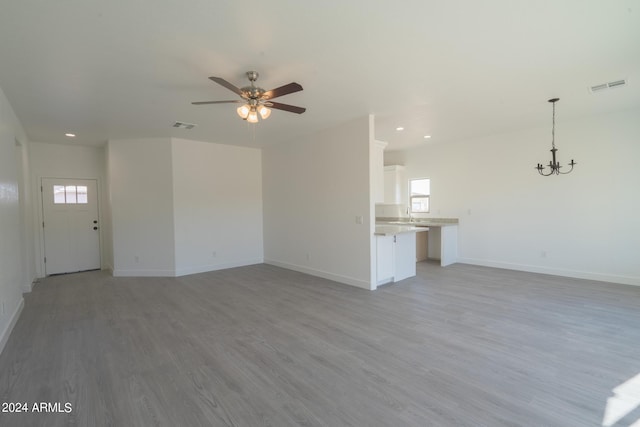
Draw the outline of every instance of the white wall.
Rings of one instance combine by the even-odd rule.
[[[111,270],[113,273],[114,268],[113,247],[113,230],[111,192],[110,188],[109,144],[106,144],[103,149],[104,155],[104,177],[102,186],[103,190],[101,199],[104,201],[100,209],[101,219],[100,227],[101,233],[101,243],[103,264],[101,268]]]
[[[19,185],[20,177],[23,172],[22,165],[17,162],[20,144],[28,143],[25,133],[3,92],[0,88],[0,351],[2,351],[23,306],[22,292],[29,278],[25,276],[25,268],[23,264],[23,256],[26,244],[23,226],[21,228],[20,212]]]
[[[371,271],[370,248],[372,236],[372,189],[370,185],[370,150],[373,143],[370,134],[370,118],[367,117],[311,135],[302,140],[285,142],[263,149],[263,181],[265,262],[367,289],[371,288]],[[363,224],[356,224],[355,216],[363,216]]]
[[[262,178],[261,151],[257,149],[179,139],[172,139],[174,220],[175,232],[175,261],[176,275],[189,274],[263,262],[262,193]]]
[[[127,140],[109,140],[107,149],[108,185],[110,203],[113,252],[113,275],[118,276],[175,276],[172,162],[172,146],[170,138],[148,138]]]
[[[385,153],[385,164],[405,164],[408,178],[430,177],[432,217],[459,217],[459,262],[640,285],[640,222],[638,218],[640,199],[637,195],[640,184],[640,119],[640,109],[568,122],[556,122],[556,142],[560,162],[567,163],[573,158],[578,164],[570,175],[541,177],[533,167],[538,163],[549,163],[550,129],[535,129],[448,144],[435,144],[412,150]]]
[[[373,290],[377,289],[378,278],[377,253],[377,240],[374,236],[375,231],[376,207],[377,203],[384,201],[384,150],[388,144],[383,141],[379,141],[375,139],[375,119],[374,115],[368,115],[368,122],[369,150],[369,205],[368,218],[365,218],[368,224],[368,230],[370,238],[369,243],[369,284],[368,289]]]
[[[30,143],[25,140],[21,141],[16,138],[18,144],[16,147],[16,161],[19,175],[18,178],[18,185],[20,204],[20,224],[22,247],[21,259],[22,277],[21,283],[23,292],[31,292],[33,282],[37,276],[35,245],[36,239],[35,234],[36,225],[34,217],[35,211],[32,184],[30,157]]]
[[[33,206],[35,210],[34,215],[38,224],[42,224],[42,201],[40,189],[42,178],[60,178],[93,179],[97,180],[98,188],[100,218],[101,263],[103,268],[107,269],[111,268],[112,260],[110,252],[104,243],[109,232],[108,228],[103,226],[103,222],[108,222],[104,212],[108,202],[106,189],[105,152],[104,147],[92,147],[67,144],[37,143],[33,141],[30,145],[30,159],[32,174],[31,187],[34,202]],[[36,252],[36,265],[39,278],[44,276],[44,243],[42,227],[37,227],[35,246]]]

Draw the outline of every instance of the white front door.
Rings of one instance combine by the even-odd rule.
[[[45,256],[45,273],[48,275],[100,269],[100,253],[98,211],[97,180],[63,179],[42,178],[42,188],[43,217]]]

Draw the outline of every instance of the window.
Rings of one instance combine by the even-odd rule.
[[[87,186],[61,185],[53,185],[54,200],[54,204],[88,204]]]
[[[428,213],[430,208],[430,178],[421,178],[419,179],[411,179],[409,182],[410,208],[412,213]]]

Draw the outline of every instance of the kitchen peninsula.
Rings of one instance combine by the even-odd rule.
[[[377,218],[375,232],[377,248],[377,285],[402,280],[416,275],[416,232],[428,232],[428,259],[440,259],[440,265],[445,266],[455,263],[457,259],[457,237],[458,219],[452,218],[426,218],[413,220],[398,218]]]

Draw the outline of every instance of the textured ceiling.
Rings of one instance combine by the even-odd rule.
[[[111,138],[171,136],[236,145],[261,146],[292,139],[369,114],[376,115],[376,138],[389,142],[392,149],[447,142],[467,137],[549,125],[551,111],[546,99],[559,96],[558,121],[640,106],[640,0],[482,0],[327,1],[135,0],[0,0],[0,84],[32,141],[68,142],[64,132],[76,132],[74,144],[99,145]],[[234,105],[191,106],[190,101],[234,99],[234,94],[207,79],[218,75],[239,86],[246,84],[245,71],[258,70],[262,88],[270,89],[296,80],[305,90],[277,100],[308,108],[302,116],[275,110],[267,121],[252,126],[236,117]],[[627,77],[627,87],[590,95],[588,86]],[[194,130],[173,129],[175,120],[198,124]]]

